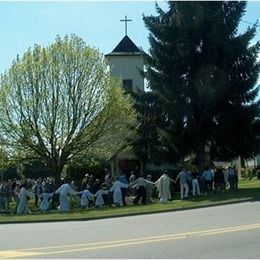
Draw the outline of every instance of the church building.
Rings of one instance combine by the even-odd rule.
[[[126,92],[131,91],[144,91],[144,78],[141,73],[144,69],[144,53],[142,49],[138,48],[134,42],[128,37],[127,32],[127,22],[132,20],[128,20],[125,15],[125,19],[120,21],[125,22],[125,35],[115,48],[113,49],[111,53],[105,55],[110,67],[112,74],[116,77],[122,82],[122,86]],[[115,155],[111,162],[111,169],[113,176],[120,170],[124,171],[128,175],[132,171],[143,171],[142,163],[132,152],[129,151],[125,152],[121,152]]]

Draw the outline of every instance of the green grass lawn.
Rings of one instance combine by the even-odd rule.
[[[97,209],[93,208],[82,210],[76,209],[69,212],[63,213],[54,210],[47,213],[41,213],[33,206],[34,200],[30,200],[30,208],[32,213],[27,215],[19,216],[13,214],[5,215],[0,215],[0,223],[32,222],[43,221],[75,220],[80,220],[95,219],[107,217],[112,217],[135,214],[143,214],[157,212],[162,212],[190,208],[195,208],[205,206],[212,206],[220,204],[242,202],[252,200],[250,201],[260,200],[260,180],[256,180],[252,181],[248,180],[241,180],[239,183],[239,189],[236,191],[232,191],[218,192],[213,195],[207,195],[203,194],[195,199],[191,198],[187,200],[179,200],[180,194],[178,193],[174,193],[173,201],[166,204],[162,204],[157,200],[150,204],[146,205],[131,205],[123,207],[106,207]],[[11,212],[14,212],[14,203],[11,206]]]

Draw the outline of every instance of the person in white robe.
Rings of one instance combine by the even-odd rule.
[[[113,192],[113,203],[117,206],[123,206],[123,202],[121,188],[128,188],[129,185],[127,184],[125,184],[117,180],[113,183],[113,184],[111,188],[110,187],[110,192]]]
[[[17,208],[17,214],[21,215],[22,214],[28,214],[29,212],[28,202],[28,198],[33,198],[34,196],[34,194],[26,189],[27,187],[27,185],[25,184],[23,185],[22,186],[20,192],[18,194],[18,198],[19,202]]]
[[[54,197],[53,196],[53,193],[43,193],[39,195],[39,197],[41,200],[41,202],[39,208],[42,212],[45,212],[49,210],[49,207],[51,202],[50,198]]]
[[[78,195],[79,193],[77,191],[73,190],[70,184],[66,183],[64,184],[63,184],[54,192],[59,194],[59,201],[60,205],[58,206],[58,210],[63,211],[69,211],[70,209],[70,203],[69,196],[72,195]]]
[[[105,187],[103,187],[97,191],[95,195],[95,207],[103,207],[105,203],[104,200],[103,195],[107,195],[109,191],[105,189],[107,188]]]
[[[84,190],[79,192],[80,195],[81,193],[80,206],[82,209],[87,208],[88,208],[90,199],[93,199],[94,197],[94,195],[87,189]]]
[[[170,184],[171,182],[175,183],[175,181],[168,176],[167,172],[165,172],[155,183],[155,185],[159,192],[158,197],[159,195],[160,200],[162,203],[166,203],[172,198],[170,188]]]

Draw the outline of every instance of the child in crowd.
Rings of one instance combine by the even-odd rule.
[[[84,209],[88,208],[89,204],[89,200],[94,198],[94,195],[87,189],[84,190],[78,193],[81,195],[80,203],[80,207],[83,209]]]
[[[96,192],[95,197],[96,198],[95,203],[95,207],[103,207],[105,203],[104,200],[103,195],[108,195],[108,192],[110,191],[106,190],[106,184],[103,184],[100,189]]]
[[[39,208],[42,212],[44,212],[48,211],[50,206],[51,200],[49,200],[53,197],[53,193],[43,193],[39,195],[39,197],[41,200],[41,202]]]

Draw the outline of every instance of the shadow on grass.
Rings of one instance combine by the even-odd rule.
[[[206,200],[213,202],[222,202],[230,200],[245,200],[260,201],[260,189],[258,188],[245,188],[241,189],[240,191],[240,189],[232,191],[227,191],[221,192],[219,191],[214,194],[203,194],[199,197],[197,197],[193,200],[195,201],[202,202]]]

